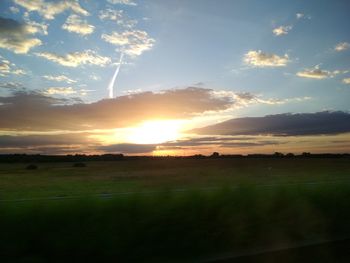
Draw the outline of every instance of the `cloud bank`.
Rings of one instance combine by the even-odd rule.
[[[123,96],[113,99],[107,99],[88,104],[82,103],[72,103],[65,99],[59,99],[36,93],[28,93],[18,92],[9,97],[0,97],[0,129],[7,130],[45,131],[52,130],[81,130],[106,129],[131,126],[149,119],[177,119],[189,117],[208,111],[216,111],[225,110],[231,107],[235,103],[231,96],[216,96],[212,89],[196,88],[191,87],[184,89],[167,90],[160,93],[146,92]],[[71,89],[56,89],[51,89],[49,94],[54,94],[51,92],[75,92]]]
[[[263,117],[249,117],[232,119],[221,123],[193,130],[194,133],[210,135],[214,134],[217,135],[265,135],[288,136],[316,135],[350,133],[350,114],[345,112],[327,112],[292,114],[284,114],[270,115]]]

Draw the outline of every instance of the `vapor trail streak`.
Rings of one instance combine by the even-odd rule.
[[[119,61],[119,63],[113,76],[108,86],[109,98],[113,98],[114,96],[113,92],[114,90],[114,85],[116,80],[116,76],[117,77],[122,63],[123,57],[123,55],[125,54],[121,53]]]

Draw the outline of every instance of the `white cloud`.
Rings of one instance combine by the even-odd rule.
[[[109,3],[114,4],[118,4],[127,5],[136,6],[137,4],[131,0],[107,0]]]
[[[123,11],[124,10],[118,10],[107,8],[109,9],[103,10],[102,9],[99,13],[99,18],[102,20],[109,20],[114,21],[119,25],[128,28],[132,28],[137,24],[137,20],[134,20],[127,18]]]
[[[296,13],[296,16],[297,20],[306,19],[311,20],[312,19],[311,15],[307,15],[303,13]]]
[[[28,19],[25,19],[26,23],[27,31],[32,34],[36,34],[38,33],[44,35],[48,35],[48,24],[35,22]]]
[[[274,29],[273,28],[273,33],[277,36],[285,35],[288,34],[288,33],[293,27],[290,25],[286,26],[280,26]]]
[[[0,61],[0,75],[3,76],[6,74],[9,74],[11,72],[11,68],[10,63],[8,60],[4,60]]]
[[[341,81],[345,84],[350,84],[350,78],[345,78]]]
[[[95,28],[93,25],[88,24],[86,20],[80,19],[82,18],[75,14],[72,14],[67,18],[66,22],[62,25],[62,29],[82,35],[87,35],[93,33],[93,32]]]
[[[24,8],[29,12],[37,12],[46,19],[54,19],[55,15],[59,14],[67,10],[70,10],[78,14],[86,16],[89,15],[89,12],[82,8],[77,0],[59,0],[53,1],[37,0],[14,0],[14,3]]]
[[[31,49],[42,44],[41,40],[37,38],[34,38],[28,37],[33,34],[42,32],[41,27],[34,23],[30,24],[24,23],[20,23],[15,20],[6,18],[0,17],[0,48],[8,49],[18,54],[25,54]]]
[[[296,16],[297,19],[300,19],[304,17],[305,15],[302,13],[297,13]]]
[[[320,79],[333,78],[335,75],[347,73],[349,71],[343,71],[337,70],[333,71],[323,70],[319,68],[319,65],[318,65],[313,68],[305,69],[296,73],[297,76],[305,78]]]
[[[44,91],[43,94],[48,95],[67,95],[76,94],[77,92],[71,87],[51,87]]]
[[[255,67],[281,67],[285,66],[290,62],[289,57],[287,54],[280,56],[275,54],[271,54],[260,51],[262,50],[255,51],[251,50],[244,55],[244,61],[245,63]]]
[[[64,75],[53,76],[51,75],[46,75],[42,77],[48,80],[60,82],[75,83],[78,81],[71,79]]]
[[[15,7],[16,6],[12,6],[8,9],[13,13],[16,14],[20,12],[19,8]]]
[[[64,66],[71,67],[76,67],[82,65],[90,65],[105,66],[111,62],[110,58],[101,56],[99,55],[94,51],[90,50],[85,50],[87,51],[79,52],[75,52],[69,53],[65,55],[59,55],[54,53],[46,52],[35,53],[37,56],[46,58],[46,59],[60,64]]]
[[[120,47],[122,52],[130,56],[136,56],[140,55],[145,51],[150,50],[156,41],[148,36],[147,32],[139,30],[131,30],[129,31],[125,31],[121,33],[116,32],[112,32],[110,35],[106,34],[102,34],[101,38],[107,42]]]
[[[91,74],[90,76],[89,74],[89,78],[96,81],[101,79],[101,77],[95,74]]]
[[[0,76],[6,76],[10,74],[17,75],[24,75],[27,73],[22,69],[17,68],[15,64],[5,59],[0,56]]]
[[[118,10],[107,8],[109,9],[104,10],[100,10],[99,13],[99,18],[102,20],[107,20],[118,21],[123,19],[123,14],[124,16],[123,10]]]
[[[338,43],[334,48],[335,51],[339,52],[344,51],[350,48],[350,44],[346,42],[340,42],[342,43]]]

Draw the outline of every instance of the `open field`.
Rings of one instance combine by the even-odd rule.
[[[0,233],[0,255],[3,262],[89,262],[274,262],[309,262],[311,258],[319,258],[318,262],[348,262],[349,256],[344,248],[350,245],[350,161],[344,158],[332,159],[239,158],[235,159],[160,159],[126,160],[114,162],[87,162],[87,167],[73,168],[71,163],[38,163],[39,170],[25,170],[26,164],[0,164]]]
[[[326,183],[333,182],[350,183],[350,167],[348,158],[326,159],[313,159],[255,158],[249,159],[238,158],[226,159],[148,159],[101,162],[86,162],[87,167],[76,168],[72,167],[74,163],[67,162],[45,163],[38,163],[38,170],[26,170],[27,163],[0,163],[0,199],[36,198],[43,197],[103,194],[134,191],[147,191],[189,188],[226,187],[244,185],[286,184],[295,183]]]

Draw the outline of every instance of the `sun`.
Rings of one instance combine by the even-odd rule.
[[[127,135],[127,141],[137,144],[157,144],[178,139],[180,136],[180,132],[182,125],[181,121],[173,120],[156,120],[154,121],[147,121],[143,123],[139,126],[133,127],[130,131],[129,135]]]

